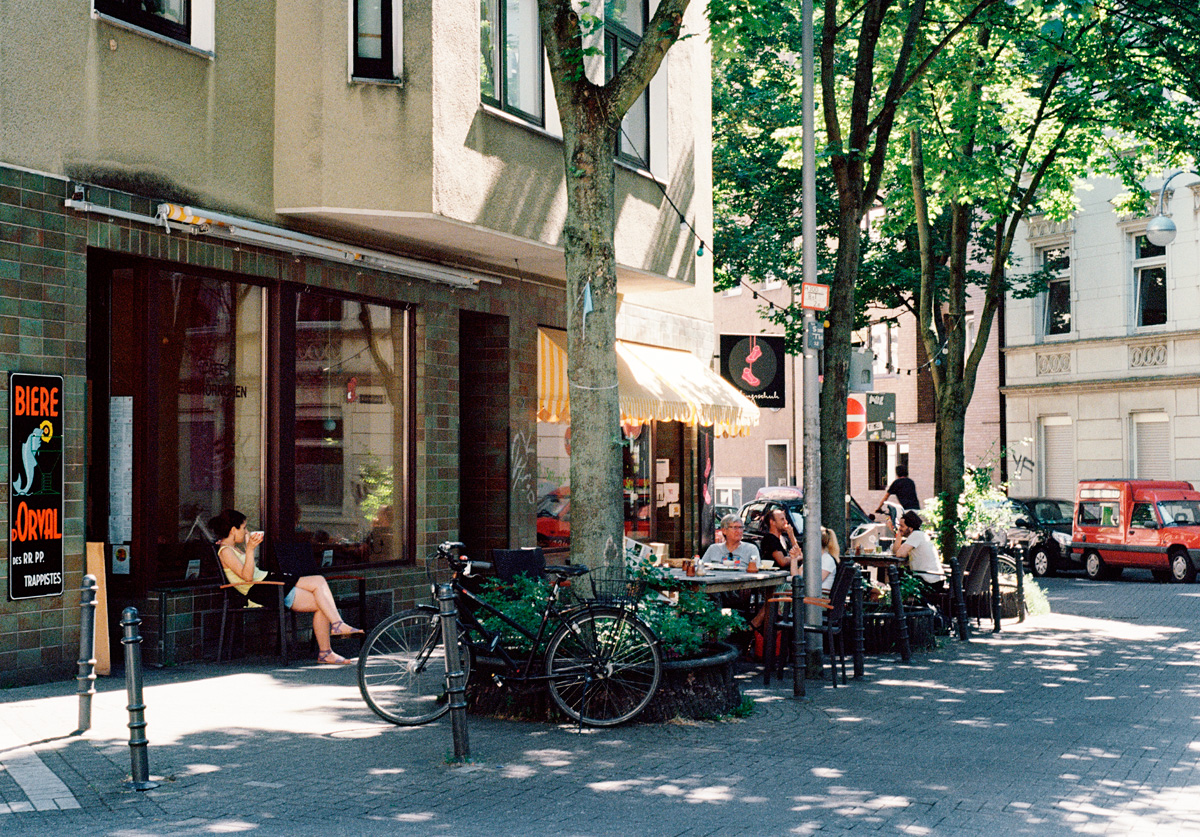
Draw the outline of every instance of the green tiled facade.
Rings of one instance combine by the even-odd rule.
[[[439,541],[459,536],[459,334],[461,309],[509,317],[510,395],[508,413],[497,418],[515,430],[535,433],[537,325],[562,326],[562,291],[534,283],[482,284],[479,290],[457,290],[428,282],[174,232],[155,225],[66,209],[76,185],[68,180],[0,165],[0,369],[63,375],[65,383],[65,595],[17,602],[0,601],[0,686],[73,678],[78,660],[80,588],[84,572],[86,472],[87,265],[90,255],[103,251],[225,271],[270,282],[286,280],[371,299],[412,305],[417,350],[415,360],[415,478],[416,567],[391,566],[367,569],[370,622],[427,596],[428,587],[421,561]],[[213,590],[182,589],[151,591],[143,600],[108,602],[111,631],[117,635],[121,608],[133,604],[143,618],[143,659],[149,664],[170,664],[215,655],[221,598]],[[153,217],[155,200],[86,184],[86,199],[95,204]],[[533,505],[516,496],[509,500],[510,536],[514,544],[528,545],[535,540]],[[0,494],[0,514],[8,522],[7,491]],[[8,587],[7,541],[0,582]],[[0,413],[7,415],[7,388],[0,395]],[[5,445],[0,470],[9,471]]]

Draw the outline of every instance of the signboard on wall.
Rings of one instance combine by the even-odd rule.
[[[63,377],[13,372],[9,376],[9,531],[9,600],[15,600],[62,595],[64,590],[64,565],[62,528],[64,470]]]
[[[784,337],[780,336],[748,335],[720,335],[720,375],[760,408],[781,408],[786,406]]]

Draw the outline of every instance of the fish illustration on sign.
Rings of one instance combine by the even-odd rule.
[[[24,480],[19,474],[13,485],[15,495],[29,495],[33,486],[37,463],[37,455],[43,441],[44,430],[40,427],[34,429],[22,445],[21,452],[22,463],[24,471]]]

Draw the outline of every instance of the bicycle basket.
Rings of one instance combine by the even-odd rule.
[[[587,577],[592,587],[592,601],[600,604],[630,607],[637,606],[645,590],[645,581],[630,574],[624,566],[601,566],[591,570]]]

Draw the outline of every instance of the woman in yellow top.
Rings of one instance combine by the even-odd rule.
[[[313,629],[319,651],[317,659],[319,663],[346,664],[353,662],[331,650],[330,637],[360,634],[361,630],[351,627],[342,620],[326,580],[322,575],[297,576],[287,573],[261,570],[256,563],[254,554],[264,538],[261,532],[248,533],[246,515],[228,508],[210,521],[211,531],[217,535],[217,553],[227,578],[247,599],[260,605],[269,603],[275,595],[273,586],[249,584],[255,581],[278,581],[284,583],[285,605],[293,611],[313,614]]]

